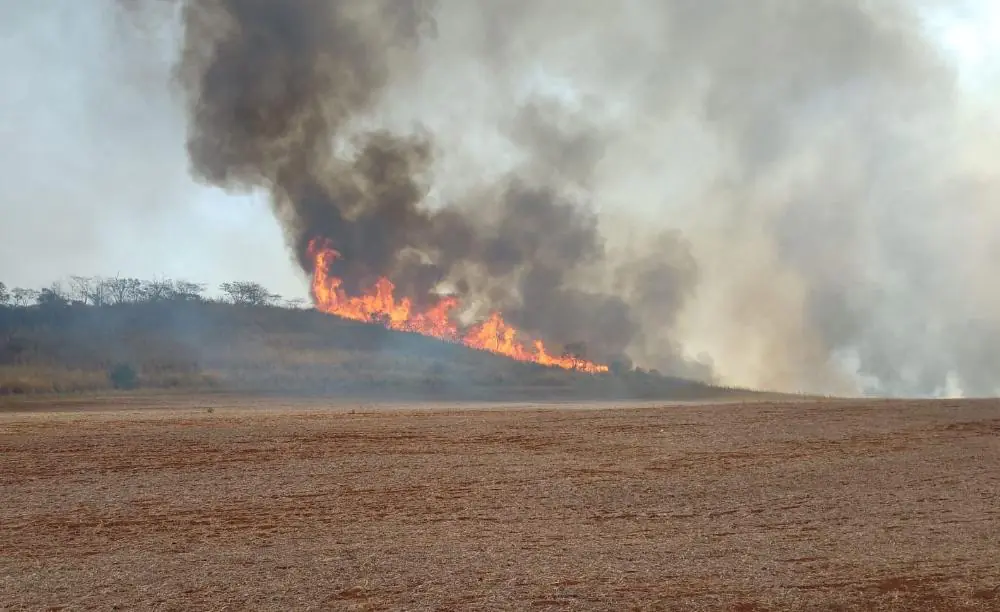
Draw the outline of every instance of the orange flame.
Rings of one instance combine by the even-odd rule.
[[[519,332],[504,321],[500,313],[494,313],[484,321],[471,327],[463,334],[451,317],[459,302],[454,297],[444,297],[436,305],[422,312],[415,309],[409,298],[395,298],[393,282],[381,277],[370,290],[359,296],[348,296],[342,287],[342,280],[329,274],[330,265],[341,255],[327,242],[314,240],[309,243],[308,253],[314,262],[312,290],[317,310],[351,320],[380,323],[393,330],[407,331],[462,344],[471,348],[503,355],[516,360],[591,373],[607,372],[609,367],[569,355],[561,356],[550,355],[542,341],[534,341],[529,348],[518,340]]]

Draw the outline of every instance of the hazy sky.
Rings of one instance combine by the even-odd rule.
[[[168,81],[172,41],[142,33],[144,43],[161,43],[164,61],[132,57],[122,39],[122,28],[104,2],[80,2],[76,0],[40,0],[36,2],[6,2],[0,5],[0,68],[6,85],[0,90],[0,136],[5,144],[0,152],[4,174],[0,187],[0,278],[10,286],[39,286],[71,274],[157,276],[185,278],[214,284],[233,278],[256,279],[284,295],[305,297],[305,281],[289,258],[279,229],[262,198],[226,194],[188,180],[183,115]],[[991,0],[946,3],[928,18],[928,25],[960,66],[965,87],[983,100],[997,94],[1000,57],[1000,8]]]
[[[6,85],[0,90],[0,135],[5,143],[0,153],[4,175],[0,185],[0,277],[8,286],[39,286],[72,274],[183,278],[215,285],[227,279],[256,279],[286,296],[305,296],[305,283],[288,258],[279,228],[263,199],[229,195],[194,183],[188,178],[183,111],[168,81],[172,41],[124,29],[104,2],[45,0],[30,3],[5,2],[0,5],[0,68]],[[164,60],[129,53],[130,42],[161,43]]]

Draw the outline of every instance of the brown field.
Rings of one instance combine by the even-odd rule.
[[[721,405],[387,406],[215,397],[110,396],[91,400],[11,400],[0,408],[0,609],[246,610],[352,609],[525,610],[623,609],[710,610],[1000,610],[1000,401],[731,403]]]

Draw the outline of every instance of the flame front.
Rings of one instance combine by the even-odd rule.
[[[341,255],[326,241],[312,240],[308,252],[314,263],[312,290],[317,310],[344,318],[364,322],[380,323],[391,329],[412,332],[464,345],[471,348],[506,356],[515,360],[592,373],[607,372],[609,367],[572,356],[556,356],[549,353],[541,340],[536,340],[528,347],[518,339],[519,332],[504,321],[500,313],[494,313],[484,321],[471,327],[463,333],[452,319],[452,314],[459,304],[454,297],[443,297],[436,305],[422,312],[415,309],[409,298],[395,298],[393,282],[381,277],[370,290],[359,296],[348,296],[342,287],[342,280],[329,274],[330,265]]]

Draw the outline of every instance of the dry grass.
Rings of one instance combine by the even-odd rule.
[[[0,396],[19,395],[85,393],[111,390],[113,387],[107,370],[65,367],[55,364],[33,364],[29,365],[0,365]],[[220,386],[221,376],[210,372],[185,372],[168,369],[147,369],[140,374],[138,381],[139,386],[150,389],[211,389]]]
[[[49,365],[33,364],[31,365],[0,365],[0,395],[14,394],[69,393],[104,390],[111,386],[106,372]]]
[[[54,309],[0,309],[0,395],[99,391],[112,388],[107,372],[121,363],[138,372],[140,387],[152,389],[227,389],[232,391],[393,397],[504,400],[545,397],[578,398],[663,398],[720,397],[733,391],[638,371],[598,376],[523,363],[446,342],[308,311],[214,303],[180,302]]]
[[[996,402],[772,403],[573,410],[520,406],[387,407],[232,398],[135,395],[106,400],[81,398],[55,405],[40,400],[9,402],[0,418],[0,479],[5,504],[0,507],[0,607],[7,609],[299,609],[465,609],[874,610],[1000,610],[1000,404]]]

